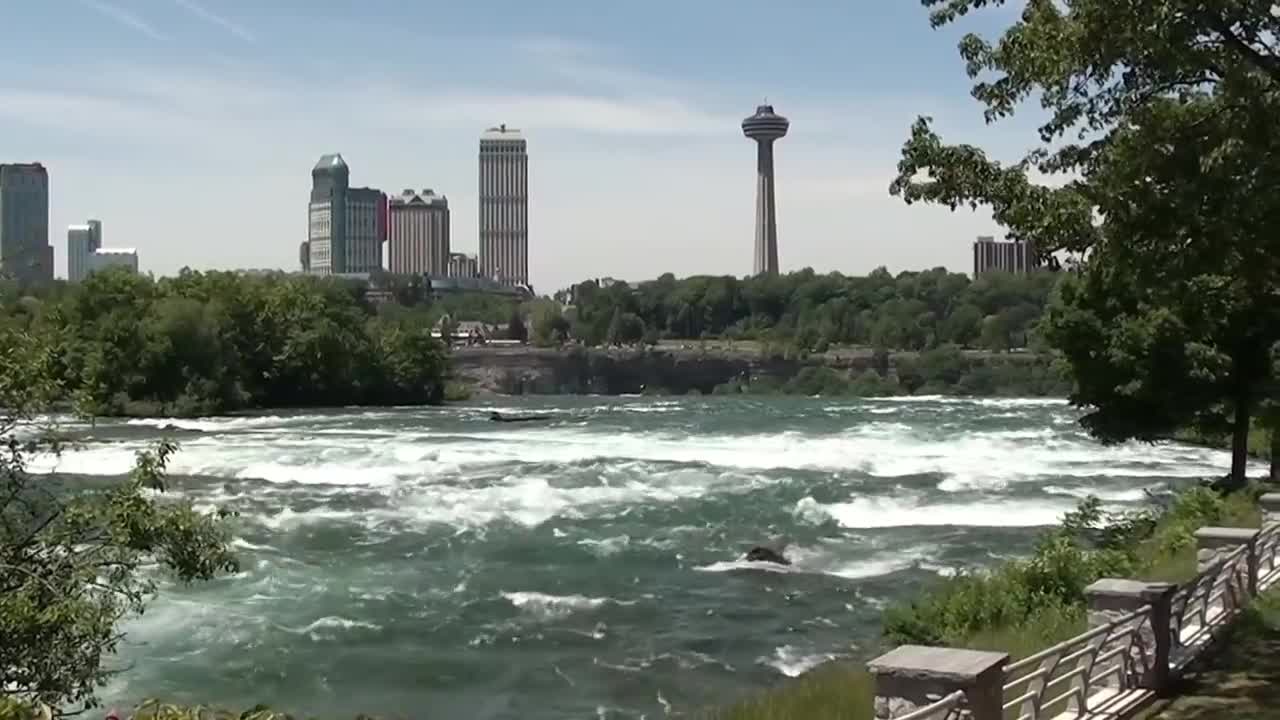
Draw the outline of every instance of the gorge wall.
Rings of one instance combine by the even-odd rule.
[[[888,379],[896,379],[899,365],[918,361],[918,353],[904,352],[878,356],[870,349],[841,350],[799,358],[769,357],[757,352],[722,348],[708,349],[692,345],[659,347],[655,349],[541,348],[526,346],[487,346],[456,348],[453,352],[454,376],[480,393],[519,394],[590,394],[613,395],[650,392],[681,394],[697,391],[707,395],[721,384],[766,379],[784,383],[809,367],[827,367],[854,379],[872,369]],[[1044,359],[1030,354],[995,354],[975,351],[963,353],[968,364],[980,366],[1046,365]]]

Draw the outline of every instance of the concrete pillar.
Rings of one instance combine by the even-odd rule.
[[[965,691],[968,710],[972,720],[1002,720],[1004,668],[1008,660],[1008,654],[957,649],[908,645],[900,647],[868,663],[868,668],[875,678],[875,719],[886,720],[901,717],[931,704],[958,690]]]
[[[1259,503],[1263,516],[1263,526],[1275,523],[1280,523],[1280,493],[1269,493],[1261,496]]]
[[[1247,569],[1246,590],[1249,598],[1258,594],[1258,564],[1257,541],[1260,530],[1247,528],[1203,527],[1195,532],[1197,546],[1198,572],[1203,572],[1215,563],[1241,546],[1246,546]],[[1241,603],[1246,602],[1247,598],[1241,598]]]
[[[1152,583],[1123,579],[1100,579],[1085,589],[1090,628],[1103,626],[1135,611],[1150,607],[1150,623],[1139,624],[1138,637],[1131,647],[1130,658],[1138,687],[1162,693],[1169,687],[1172,643],[1171,626],[1171,600],[1178,586],[1168,583]],[[1101,648],[1099,652],[1104,652],[1109,648]]]

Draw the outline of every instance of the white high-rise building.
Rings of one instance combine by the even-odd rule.
[[[526,142],[519,130],[500,125],[484,132],[480,140],[479,163],[479,268],[481,276],[511,286],[528,284],[528,159]]]
[[[123,266],[135,272],[138,270],[138,257],[136,249],[120,248],[103,248],[102,243],[102,226],[99,220],[89,220],[85,224],[68,226],[67,249],[68,279],[72,283],[82,281],[91,273],[106,267]]]
[[[85,225],[69,225],[67,235],[67,277],[70,282],[80,282],[91,272],[94,252],[101,247],[101,223],[96,220],[89,220]]]

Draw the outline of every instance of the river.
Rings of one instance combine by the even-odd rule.
[[[1075,412],[1059,401],[920,398],[852,401],[805,398],[553,398],[497,400],[447,408],[354,409],[195,420],[135,420],[82,429],[83,445],[57,461],[58,472],[99,476],[126,473],[135,450],[165,435],[182,443],[171,465],[175,492],[202,506],[236,509],[234,532],[244,569],[237,576],[187,588],[167,583],[144,617],[129,622],[118,664],[129,668],[104,688],[104,700],[122,706],[148,696],[242,708],[261,702],[299,714],[542,720],[660,717],[722,702],[784,680],[830,658],[864,658],[877,649],[878,617],[885,604],[916,593],[956,567],[988,564],[1027,550],[1039,530],[1092,492],[1117,508],[1143,501],[1145,489],[1225,472],[1229,458],[1217,451],[1174,445],[1101,447],[1078,430]],[[784,573],[745,565],[736,558],[756,543],[784,547],[795,565]],[[488,421],[491,410],[555,413],[550,423],[515,425]]]

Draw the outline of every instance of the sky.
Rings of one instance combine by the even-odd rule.
[[[322,153],[341,152],[350,167],[352,184],[387,191],[432,188],[450,198],[453,252],[477,252],[477,141],[484,128],[502,123],[525,132],[530,154],[530,275],[536,290],[548,293],[588,277],[646,280],[663,273],[748,275],[752,263],[755,157],[739,123],[766,98],[792,125],[775,152],[781,269],[864,274],[882,265],[894,272],[935,267],[969,271],[974,236],[1001,233],[986,212],[905,205],[886,191],[913,119],[928,114],[948,141],[978,143],[1000,157],[1014,157],[1035,143],[1031,125],[1021,120],[986,126],[955,47],[964,31],[992,37],[1017,16],[1010,5],[973,14],[957,27],[933,30],[918,0],[537,0],[0,0],[5,36],[0,55],[0,162],[43,162],[50,172],[50,232],[58,274],[65,276],[67,225],[100,218],[106,246],[138,248],[142,270],[169,275],[180,269],[298,268],[297,247],[305,239],[310,170]]]

